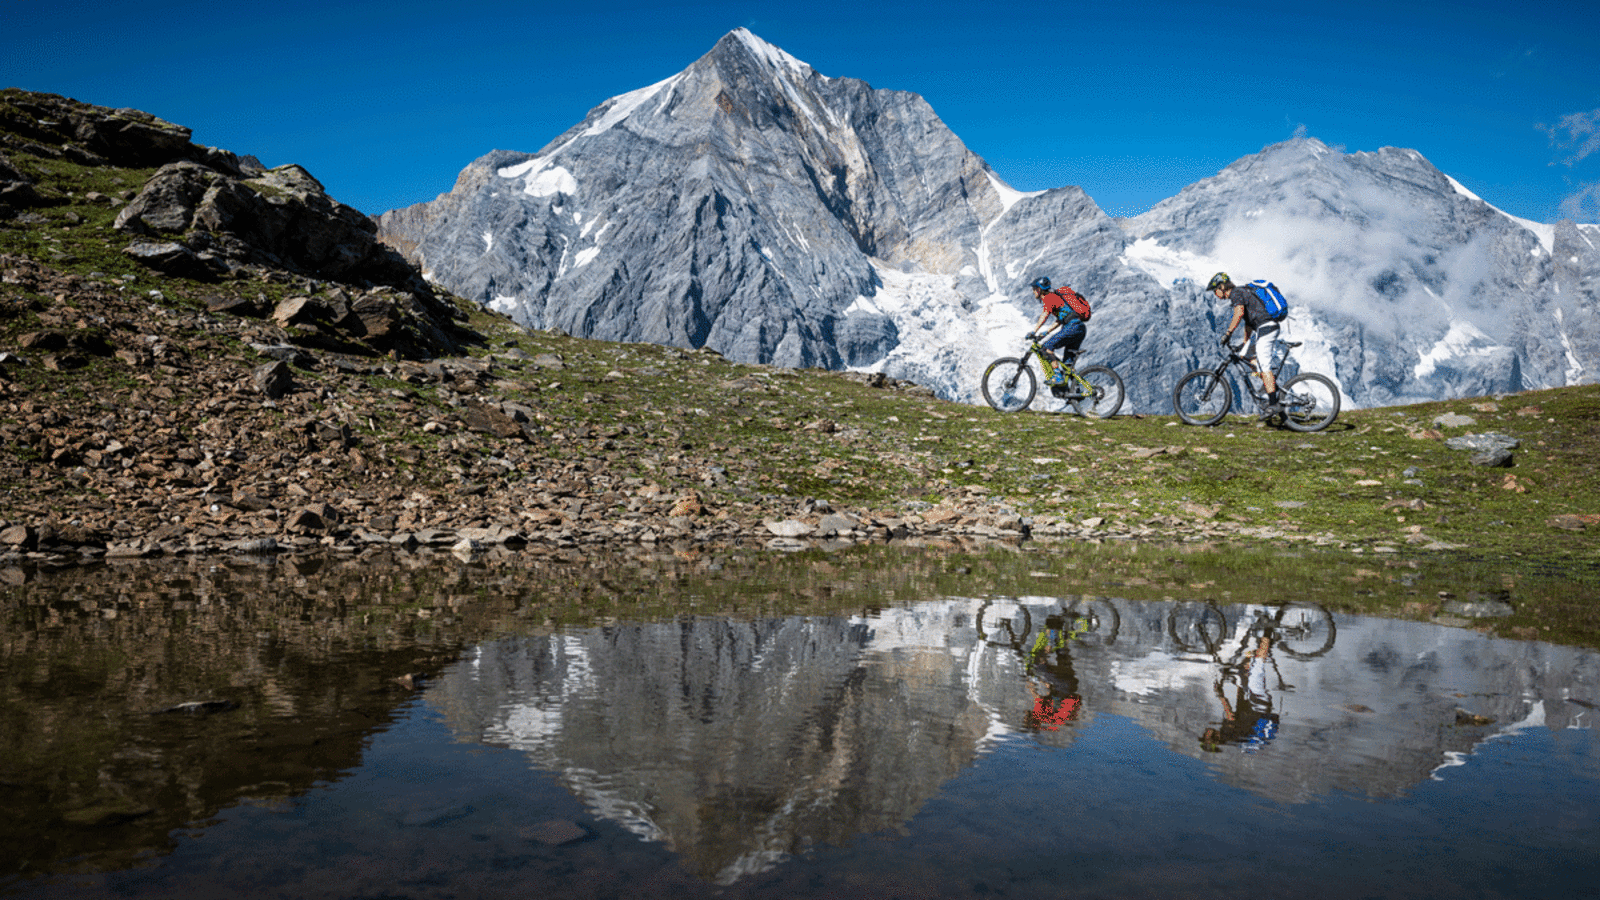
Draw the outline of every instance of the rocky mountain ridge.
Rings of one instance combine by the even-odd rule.
[[[74,264],[81,254],[103,254],[114,241],[122,256],[153,272],[204,283],[253,281],[273,288],[215,299],[219,310],[257,318],[271,316],[301,344],[373,355],[391,353],[414,358],[456,354],[474,337],[457,329],[466,316],[455,304],[442,300],[396,252],[375,239],[376,225],[361,213],[331,198],[313,176],[295,164],[268,170],[252,157],[190,143],[191,131],[142,111],[94,106],[55,95],[8,89],[0,93],[0,150],[35,160],[44,178],[29,176],[0,154],[0,219],[39,231],[43,258]],[[68,249],[48,230],[49,211],[81,205],[95,218],[111,217],[104,238]],[[95,173],[116,173],[133,169],[132,178],[107,174],[108,184],[140,183],[139,189],[73,190]],[[69,212],[66,225],[93,224],[84,213]]]
[[[1131,412],[1167,412],[1171,385],[1188,369],[1213,362],[1225,311],[1195,287],[1216,270],[1273,279],[1292,297],[1298,365],[1336,379],[1351,406],[1374,406],[1594,381],[1600,225],[1542,226],[1515,220],[1469,194],[1412,150],[1347,154],[1305,137],[1267,148],[1131,220],[1112,220],[1077,187],[1019,194],[965,147],[916,94],[826,76],[740,28],[679,75],[606,102],[537,153],[496,151],[469,165],[452,191],[437,200],[380,215],[380,233],[436,282],[533,327],[555,326],[588,337],[711,348],[740,361],[876,371],[926,384],[947,399],[978,403],[977,376],[994,356],[1014,355],[1037,310],[1026,285],[1041,274],[1083,290],[1097,305],[1085,352],[1123,374]]]
[[[1600,225],[1541,225],[1509,216],[1469,192],[1413,150],[1389,148],[1347,154],[1305,137],[1265,149],[1124,223],[1134,241],[1126,253],[1155,277],[1185,277],[1197,270],[1239,268],[1234,261],[1250,260],[1245,277],[1268,276],[1286,290],[1294,302],[1289,334],[1307,343],[1301,358],[1318,371],[1337,375],[1347,394],[1375,406],[1593,382],[1600,377],[1600,332],[1596,318],[1600,263]]]
[[[381,238],[405,250],[429,278],[535,328],[556,327],[587,337],[712,348],[731,358],[794,367],[840,368],[870,363],[897,341],[891,321],[864,309],[845,310],[850,298],[873,295],[880,283],[874,260],[894,265],[950,267],[950,233],[974,237],[1005,205],[993,174],[944,127],[920,96],[878,91],[851,79],[829,79],[740,29],[682,74],[607,102],[536,154],[496,151],[469,165],[452,192],[434,203],[380,215]]]

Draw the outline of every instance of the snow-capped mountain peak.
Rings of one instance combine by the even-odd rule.
[[[775,69],[786,70],[802,78],[814,73],[813,68],[784,51],[756,36],[746,28],[741,27],[733,30],[724,40],[732,39],[742,44],[754,55]]]
[[[1243,158],[1133,219],[1113,222],[1079,188],[1017,192],[948,130],[922,98],[843,77],[829,78],[745,29],[735,29],[683,72],[604,102],[537,153],[496,151],[469,165],[446,196],[380,217],[380,235],[421,264],[429,277],[534,327],[558,327],[586,337],[712,348],[733,359],[781,365],[865,369],[922,382],[950,399],[973,401],[986,360],[1016,351],[1040,309],[1026,286],[1041,274],[1087,294],[1095,308],[1082,358],[1115,366],[1127,385],[1130,411],[1167,412],[1171,385],[1190,367],[1212,363],[1228,309],[1196,288],[1214,271],[1275,281],[1292,301],[1288,329],[1300,367],[1334,377],[1352,405],[1373,405],[1593,381],[1599,352],[1600,227],[1528,223],[1495,210],[1408,148],[1350,153],[1301,137]]]

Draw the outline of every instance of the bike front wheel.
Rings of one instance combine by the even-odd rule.
[[[1064,614],[1076,639],[1087,644],[1099,646],[1110,646],[1115,642],[1120,628],[1120,615],[1115,605],[1105,598],[1083,598],[1069,605]]]
[[[1172,398],[1175,411],[1181,421],[1189,425],[1210,426],[1222,421],[1232,407],[1232,392],[1225,376],[1220,376],[1213,370],[1196,370],[1182,377],[1174,388]]]
[[[1028,407],[1033,400],[1037,390],[1037,379],[1031,368],[1026,365],[1026,360],[1017,358],[1000,358],[991,363],[983,374],[981,387],[984,398],[993,409],[1002,412],[1018,412]]]
[[[1285,425],[1292,430],[1299,432],[1315,432],[1327,428],[1337,416],[1340,406],[1340,394],[1336,385],[1329,379],[1319,374],[1302,373],[1289,380],[1280,394],[1285,412]]]
[[[1000,601],[997,605],[990,602],[983,603],[979,610],[976,623],[980,640],[990,643],[1000,643],[1019,646],[1031,631],[1031,614],[1026,606],[1016,602]]]
[[[1275,621],[1278,645],[1290,656],[1299,659],[1308,659],[1320,656],[1332,648],[1336,637],[1336,627],[1331,613],[1321,605],[1302,601],[1295,601],[1286,604],[1277,614]]]
[[[1111,368],[1103,366],[1092,366],[1078,370],[1078,375],[1091,386],[1093,395],[1076,400],[1074,404],[1082,414],[1100,418],[1108,418],[1114,416],[1119,410],[1125,398],[1125,389],[1120,376]]]

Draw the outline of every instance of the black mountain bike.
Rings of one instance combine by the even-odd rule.
[[[982,377],[982,394],[991,407],[1000,412],[1019,412],[1033,403],[1041,381],[1047,381],[1048,374],[1059,369],[1065,373],[1064,384],[1047,385],[1053,407],[1046,411],[1065,412],[1107,418],[1117,414],[1125,398],[1124,385],[1119,375],[1108,366],[1091,366],[1075,370],[1070,359],[1063,363],[1056,363],[1047,353],[1037,338],[1031,338],[1022,356],[997,359],[988,366]],[[1043,375],[1035,373],[1035,366]]]
[[[1295,659],[1312,659],[1327,653],[1334,645],[1337,630],[1332,614],[1320,604],[1290,600],[1275,609],[1257,608],[1246,611],[1251,617],[1244,634],[1239,637],[1241,649],[1247,647],[1249,638],[1264,635],[1272,638],[1274,644]],[[1168,633],[1175,645],[1185,652],[1218,655],[1230,634],[1230,625],[1223,610],[1213,600],[1185,601],[1175,604],[1168,617]]]
[[[1227,357],[1213,369],[1198,369],[1182,377],[1173,390],[1173,404],[1178,417],[1187,424],[1207,426],[1219,423],[1235,404],[1234,392],[1230,387],[1229,367],[1239,368],[1238,381],[1245,386],[1239,398],[1239,407],[1244,408],[1246,394],[1264,417],[1269,406],[1260,376],[1249,361],[1230,345]],[[1336,385],[1327,377],[1312,373],[1300,373],[1286,382],[1278,381],[1282,415],[1271,417],[1293,431],[1314,432],[1327,428],[1337,416],[1340,406],[1340,394]],[[1286,343],[1289,348],[1298,347],[1303,342]]]

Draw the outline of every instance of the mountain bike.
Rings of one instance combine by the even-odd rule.
[[[1336,638],[1336,627],[1331,613],[1319,604],[1290,600],[1271,612],[1264,606],[1249,610],[1251,618],[1240,639],[1242,647],[1248,637],[1266,635],[1290,657],[1303,660],[1320,656],[1331,650]],[[1185,652],[1218,655],[1230,631],[1226,615],[1213,600],[1181,602],[1175,605],[1167,620],[1169,636],[1177,647]]]
[[[1178,416],[1185,424],[1208,426],[1220,422],[1235,404],[1234,393],[1229,384],[1229,369],[1234,366],[1242,371],[1238,379],[1245,386],[1238,403],[1244,408],[1243,397],[1247,395],[1265,418],[1269,407],[1260,375],[1250,361],[1230,345],[1225,358],[1213,369],[1199,369],[1182,376],[1173,390],[1173,405]],[[1282,413],[1269,418],[1297,432],[1315,432],[1327,428],[1337,416],[1340,406],[1340,394],[1336,385],[1327,377],[1313,373],[1301,373],[1285,382],[1278,382]],[[1301,346],[1301,342],[1290,342],[1285,345],[1290,348]]]
[[[1056,408],[1046,411],[1065,412],[1107,418],[1117,414],[1125,398],[1125,389],[1120,376],[1108,366],[1091,366],[1076,370],[1070,358],[1058,364],[1035,337],[1030,336],[1029,343],[1020,357],[1003,357],[992,362],[984,372],[981,385],[984,398],[993,409],[1002,412],[1019,412],[1033,404],[1040,381],[1045,381]],[[1059,371],[1064,377],[1064,383],[1048,385],[1048,376]],[[1045,378],[1035,373],[1035,365]]]
[[[1063,617],[1066,636],[1076,642],[1096,646],[1109,646],[1115,642],[1120,628],[1120,614],[1113,603],[1102,597],[1068,597],[1062,599],[1059,610],[1048,610],[1046,618],[1056,615]],[[989,644],[1010,647],[1020,652],[1031,646],[1030,636],[1034,637],[1032,612],[1027,605],[1013,599],[1001,598],[997,600],[985,600],[979,607],[976,623],[980,639]]]

